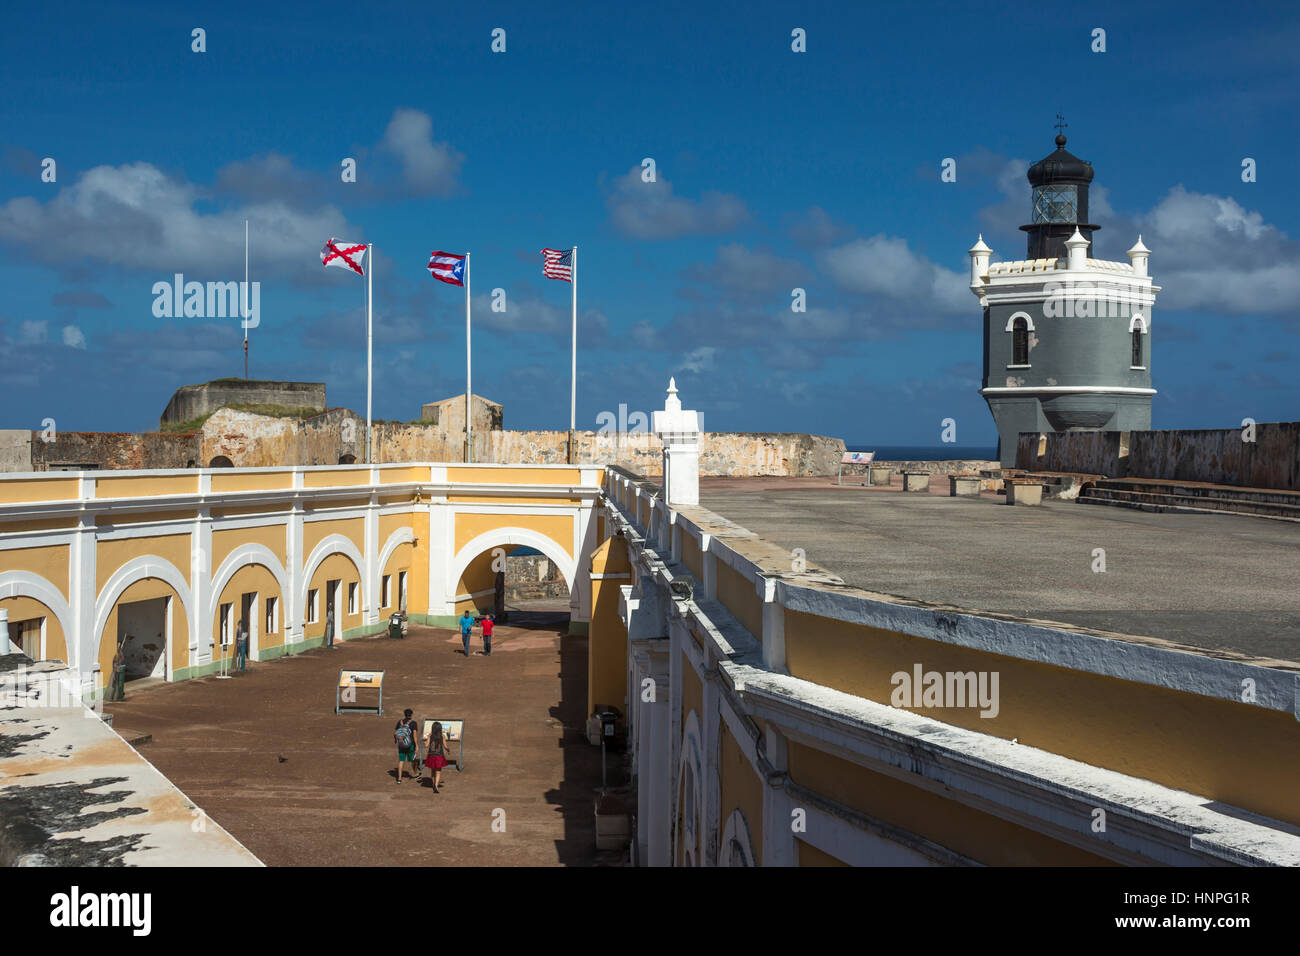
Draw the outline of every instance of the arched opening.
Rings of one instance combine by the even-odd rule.
[[[542,535],[517,529],[504,529],[471,542],[459,553],[452,601],[457,616],[468,610],[477,617],[491,612],[498,621],[515,620],[522,614],[549,619],[569,616],[576,576],[573,560],[554,542]]]
[[[1131,366],[1135,368],[1140,368],[1144,367],[1143,356],[1142,337],[1142,333],[1140,329],[1135,329],[1131,334]]]
[[[338,459],[338,465],[351,465],[356,463],[356,457],[354,454],[347,453],[339,455]]]
[[[1028,332],[1028,324],[1026,319],[1018,318],[1013,321],[1012,334],[1012,364],[1018,366],[1027,366],[1029,349]]]
[[[251,553],[255,546],[249,546],[228,557],[222,564],[213,581],[216,592],[211,599],[211,633],[219,636],[213,656],[221,654],[223,644],[227,657],[234,654],[233,637],[242,621],[248,634],[248,662],[264,660],[268,650],[272,656],[283,651],[287,633],[283,595],[286,577],[276,557]]]
[[[232,468],[233,466],[231,459],[223,455],[217,455],[209,463],[209,468]]]
[[[188,642],[174,637],[188,633],[188,623],[184,606],[175,588],[166,580],[151,576],[138,579],[121,591],[107,615],[100,637],[99,662],[105,684],[111,686],[117,664],[124,666],[126,682],[152,678],[170,680],[176,667],[186,665],[187,661],[177,656],[187,652]]]

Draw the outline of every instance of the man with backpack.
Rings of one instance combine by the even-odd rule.
[[[419,775],[414,766],[418,747],[418,738],[417,725],[413,718],[413,711],[409,708],[404,711],[404,716],[397,724],[395,728],[395,741],[398,751],[398,758],[396,778],[399,785],[402,781],[402,769],[404,765],[410,769],[413,777]]]

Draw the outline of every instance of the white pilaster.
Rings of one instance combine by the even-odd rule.
[[[653,430],[663,443],[664,500],[669,506],[699,505],[698,481],[699,473],[698,463],[700,431],[698,413],[692,410],[683,410],[677,392],[674,379],[670,379],[665,407],[653,413]]]

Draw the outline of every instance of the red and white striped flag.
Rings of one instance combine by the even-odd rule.
[[[348,242],[334,238],[330,238],[322,249],[320,254],[322,263],[325,267],[336,266],[342,268],[349,268],[357,274],[364,276],[364,258],[368,245]]]
[[[541,251],[544,257],[543,275],[548,278],[572,282],[572,262],[573,250],[564,251],[546,248]]]
[[[439,250],[432,253],[427,267],[433,278],[437,279],[446,283],[461,286],[465,285],[464,278],[466,256],[447,253]]]

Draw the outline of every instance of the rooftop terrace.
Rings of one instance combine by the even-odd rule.
[[[1300,523],[1238,516],[1154,514],[1050,500],[1038,508],[1006,507],[999,495],[964,498],[836,485],[828,479],[701,479],[701,504],[783,548],[803,548],[808,560],[838,574],[848,584],[884,594],[1169,641],[1204,650],[1295,662],[1300,658]],[[1097,548],[1105,550],[1105,573],[1092,571]]]

